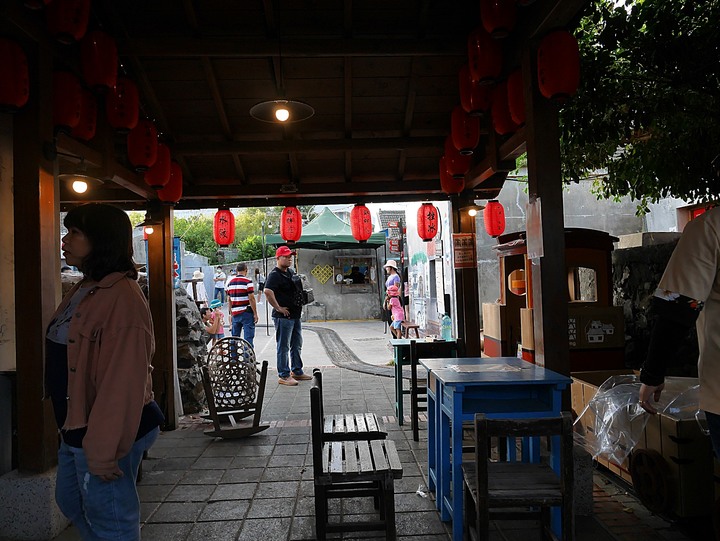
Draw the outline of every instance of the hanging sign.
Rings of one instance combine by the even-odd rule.
[[[472,268],[476,268],[477,264],[475,233],[452,233],[453,253],[453,257],[454,269]]]

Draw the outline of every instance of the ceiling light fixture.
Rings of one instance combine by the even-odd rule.
[[[58,174],[58,179],[63,182],[66,182],[76,194],[85,194],[90,186],[104,183],[98,178],[88,174],[87,164],[83,156],[56,150],[56,142],[44,144],[44,153],[46,158],[53,161],[57,160],[58,156],[69,158],[68,162],[75,162],[74,171]]]
[[[277,32],[278,40],[278,49],[277,64],[274,71],[276,75],[277,92],[280,97],[276,99],[262,101],[252,106],[249,112],[252,117],[263,122],[286,124],[303,121],[312,117],[315,112],[312,106],[304,102],[285,98],[281,32],[279,25],[280,15],[278,12],[275,18],[278,22]]]

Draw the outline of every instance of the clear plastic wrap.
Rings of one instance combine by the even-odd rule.
[[[641,383],[638,376],[630,374],[612,376],[603,383],[575,422],[575,441],[581,444],[594,458],[602,457],[620,465],[626,460],[641,437],[651,414],[644,411],[639,404],[639,391]],[[658,414],[666,415],[675,420],[683,420],[696,419],[705,432],[704,413],[699,410],[699,386],[696,379],[668,377],[659,401],[655,404]]]

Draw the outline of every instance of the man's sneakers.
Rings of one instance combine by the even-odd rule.
[[[285,377],[279,377],[278,382],[281,385],[293,386],[297,386],[298,385],[298,381],[291,376],[287,376]]]
[[[312,380],[312,376],[305,374],[299,374],[292,373],[291,377],[295,379],[297,381],[305,381]]]

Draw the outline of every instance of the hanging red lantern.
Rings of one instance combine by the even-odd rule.
[[[350,221],[352,236],[361,243],[366,242],[372,234],[373,230],[371,214],[367,206],[363,204],[356,204],[353,208],[350,215]]]
[[[491,111],[493,126],[496,132],[500,135],[505,135],[515,132],[519,126],[513,120],[510,114],[508,103],[508,98],[507,83],[503,81],[497,85],[493,94],[493,102]]]
[[[418,233],[421,239],[425,242],[429,242],[436,236],[439,226],[439,214],[437,208],[430,203],[423,203],[418,210],[417,217],[417,223]]]
[[[557,102],[565,101],[576,93],[579,85],[580,77],[580,59],[577,39],[571,33],[565,30],[558,30],[548,34],[541,40],[537,53],[538,84],[541,94],[545,97]]]
[[[513,122],[519,125],[523,125],[526,119],[523,89],[522,73],[520,69],[516,69],[508,76],[507,85],[508,109]]]
[[[57,71],[53,73],[53,124],[57,133],[61,133],[70,134],[73,128],[77,126],[80,120],[82,103],[82,90],[80,82],[76,76],[69,72],[63,71]]]
[[[169,148],[165,145],[159,142],[157,152],[157,158],[155,162],[144,174],[144,180],[146,184],[155,189],[160,189],[169,183],[171,172],[171,154]]]
[[[145,171],[151,167],[157,160],[157,151],[158,145],[157,130],[153,122],[146,120],[141,120],[135,128],[130,131],[127,136],[127,144],[128,158],[130,162],[137,171]]]
[[[81,92],[81,101],[80,118],[78,124],[70,130],[72,136],[81,140],[88,141],[94,137],[96,132],[97,118],[97,105],[95,97],[90,91],[83,89]]]
[[[106,97],[106,113],[108,121],[111,127],[123,133],[127,132],[136,127],[139,120],[139,93],[137,87],[133,81],[124,77],[118,77],[115,88],[110,90]]]
[[[299,240],[302,234],[302,217],[298,208],[294,206],[290,206],[284,208],[281,214],[280,221],[280,236],[288,243],[293,243]]]
[[[63,44],[70,44],[80,40],[86,33],[90,12],[91,0],[54,0],[48,6],[46,13],[46,17],[49,33]]]
[[[456,194],[462,192],[465,186],[464,176],[457,179],[450,174],[447,169],[445,156],[442,156],[439,163],[439,174],[442,191],[447,194]]]
[[[496,237],[502,234],[505,229],[505,216],[504,209],[501,203],[496,200],[492,200],[488,202],[483,211],[483,216],[485,229],[489,236]]]
[[[27,103],[29,96],[29,73],[27,57],[21,46],[14,41],[4,38],[0,38],[0,64],[5,72],[0,79],[0,112],[11,113],[16,112]]]
[[[118,56],[115,40],[105,32],[97,31],[92,31],[85,36],[80,45],[80,53],[83,77],[88,86],[96,90],[105,90],[115,88],[117,80]]]
[[[475,147],[479,144],[480,134],[480,122],[478,116],[472,116],[465,112],[461,106],[456,106],[451,115],[451,138],[456,149],[463,155],[471,155]]]
[[[468,65],[464,65],[460,70],[459,77],[460,103],[464,111],[473,116],[480,116],[489,110],[491,105],[491,87],[488,85],[479,85],[471,80],[470,70]]]
[[[468,38],[468,52],[470,75],[473,82],[481,84],[490,84],[496,81],[500,76],[502,68],[502,50],[499,42],[491,37],[481,25],[471,32]]]
[[[226,209],[220,209],[215,213],[213,224],[213,237],[215,242],[222,247],[226,247],[233,243],[235,235],[235,218],[231,211]]]
[[[483,26],[488,33],[494,38],[503,38],[508,36],[515,26],[516,18],[516,0],[480,0],[480,13]]]
[[[159,198],[163,203],[175,204],[182,198],[183,184],[183,179],[182,170],[177,162],[171,162],[171,173],[169,181],[166,185],[157,192]]]
[[[444,152],[445,162],[448,172],[456,179],[463,179],[472,164],[472,155],[462,155],[455,147],[450,136],[448,136],[445,141]]]

